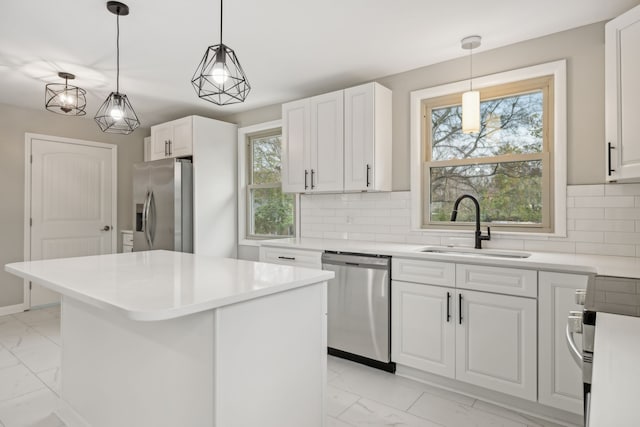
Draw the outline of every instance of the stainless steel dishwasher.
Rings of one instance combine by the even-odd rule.
[[[326,251],[322,257],[322,269],[335,271],[335,278],[328,281],[328,353],[391,372],[395,372],[395,364],[390,361],[390,257],[349,253],[332,252]]]

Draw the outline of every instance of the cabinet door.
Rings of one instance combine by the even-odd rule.
[[[307,191],[310,187],[309,155],[310,153],[310,124],[309,99],[304,99],[299,101],[283,104],[282,109],[282,152],[281,156],[282,178],[282,191],[290,193],[299,193]]]
[[[152,126],[151,129],[151,145],[150,160],[156,160],[168,157],[168,146],[169,142],[173,137],[173,127],[169,124],[162,124],[164,125]]]
[[[310,98],[310,112],[311,116],[310,127],[311,166],[310,171],[310,190],[315,191],[343,191],[344,186],[343,177],[344,166],[343,161],[344,140],[343,111],[343,90],[334,92]]]
[[[171,122],[173,129],[173,136],[170,145],[170,157],[178,157],[191,156],[193,153],[193,134],[192,117],[187,117],[185,118]]]
[[[393,280],[392,288],[392,361],[404,365],[448,377],[453,378],[455,374],[455,319],[453,308],[454,289],[435,286],[403,282]]]
[[[580,289],[586,289],[589,276],[559,273],[539,272],[539,379],[539,402],[543,404],[579,414],[583,413],[583,394],[581,370],[572,358],[565,339],[565,330],[567,323],[567,317],[570,310],[582,310],[583,308],[575,303],[575,290]],[[581,349],[581,335],[575,335],[576,343]]]
[[[352,191],[365,191],[372,188],[374,169],[374,88],[373,84],[367,84],[344,90],[345,103],[345,190]]]
[[[638,47],[640,43],[640,5],[606,24],[605,29],[605,125],[607,157],[613,171],[609,172],[609,163],[607,163],[606,176],[608,180],[631,181],[640,181],[640,135],[636,126],[637,119],[640,115],[640,53]]]
[[[459,310],[456,321],[456,379],[507,394],[534,401],[537,397],[536,300],[527,298],[472,291],[458,291],[455,302]]]

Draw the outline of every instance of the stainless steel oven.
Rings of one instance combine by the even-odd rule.
[[[597,314],[601,312],[640,317],[640,299],[637,295],[636,283],[634,279],[604,276],[595,276],[594,280],[589,280],[586,290],[576,290],[576,303],[584,306],[584,311],[570,311],[566,328],[566,339],[571,353],[574,359],[582,369],[582,375],[584,394],[584,426],[588,427],[590,420],[591,396],[593,364],[598,356],[594,351],[596,337],[596,328]],[[578,349],[574,339],[576,333],[582,334],[582,350]],[[615,305],[612,301],[616,301]]]

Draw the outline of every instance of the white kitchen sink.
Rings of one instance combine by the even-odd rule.
[[[504,258],[521,259],[530,257],[532,253],[517,251],[498,250],[488,249],[460,248],[459,247],[432,246],[418,249],[419,252],[428,253],[445,254],[460,255],[476,257],[491,257]]]

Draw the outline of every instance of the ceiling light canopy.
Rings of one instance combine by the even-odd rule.
[[[476,35],[464,38],[461,42],[462,48],[470,51],[470,90],[464,93],[462,97],[462,129],[463,133],[478,133],[480,130],[480,95],[479,91],[474,91],[472,87],[473,70],[472,67],[472,50],[480,46],[481,42],[481,37]]]
[[[191,82],[200,98],[218,105],[226,105],[244,102],[251,88],[245,74],[233,49],[222,43],[222,22],[223,0],[220,1],[220,43],[208,47],[193,76]]]
[[[129,134],[140,126],[140,122],[131,104],[126,95],[119,92],[119,17],[129,15],[129,10],[128,6],[117,1],[107,1],[107,9],[117,16],[117,70],[116,91],[110,94],[99,109],[94,118],[101,130],[106,133]]]
[[[45,108],[50,111],[59,114],[78,116],[82,116],[86,114],[86,92],[84,89],[68,84],[68,80],[75,80],[75,75],[64,72],[59,72],[58,76],[64,79],[66,83],[50,83],[45,86]]]

